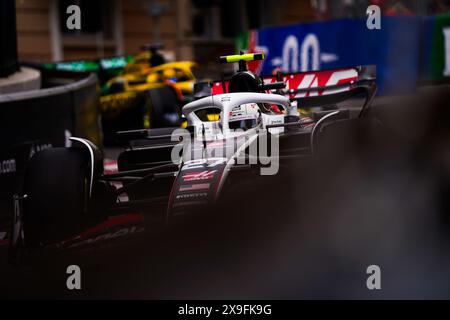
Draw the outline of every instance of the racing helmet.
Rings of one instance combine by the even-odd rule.
[[[259,77],[252,73],[248,71],[240,71],[232,76],[231,81],[230,79],[228,91],[231,93],[238,92],[259,92],[260,90],[259,88],[262,83],[262,81]]]

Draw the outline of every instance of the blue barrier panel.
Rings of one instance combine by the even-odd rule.
[[[381,94],[396,94],[414,91],[417,83],[420,60],[420,44],[421,18],[413,17],[382,17],[381,30],[368,30],[365,19],[343,19],[326,22],[301,24],[278,27],[263,28],[248,35],[247,48],[251,51],[265,51],[266,60],[259,70],[264,74],[269,74],[278,68],[289,72],[314,70],[373,64],[377,66],[378,82]]]

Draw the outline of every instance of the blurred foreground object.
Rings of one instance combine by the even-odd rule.
[[[16,37],[15,0],[4,0],[0,2],[0,77],[4,77],[9,75],[15,72],[19,69],[17,59],[17,42]]]

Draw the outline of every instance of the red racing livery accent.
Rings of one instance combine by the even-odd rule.
[[[326,94],[333,94],[344,91],[350,90],[355,84],[358,79],[358,71],[352,67],[347,69],[329,70],[309,72],[282,74],[282,80],[286,85],[284,91],[291,99],[314,96],[318,96]],[[289,91],[294,91],[300,89],[304,89],[322,87],[327,87],[344,84],[348,84],[348,87],[345,86],[340,88],[327,89],[318,91],[314,90],[298,93],[289,93]],[[212,84],[212,95],[224,94],[222,81],[214,81]],[[266,84],[278,81],[275,75],[273,76],[263,76],[262,79]],[[228,81],[225,81],[225,88],[228,93]]]
[[[190,172],[184,175],[183,177],[183,181],[186,182],[196,181],[203,180],[210,180],[215,177],[214,176],[217,171],[218,170],[211,170],[213,171],[194,172]]]

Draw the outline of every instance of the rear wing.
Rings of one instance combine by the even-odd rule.
[[[288,96],[291,101],[297,101],[299,107],[314,107],[337,103],[343,101],[360,94],[366,94],[367,98],[365,103],[371,102],[376,92],[376,66],[371,65],[346,68],[306,72],[290,73],[279,73],[275,75],[261,76],[264,84],[269,84],[281,81],[285,83],[285,88],[276,90],[276,93],[282,94]],[[229,79],[212,81],[208,83],[197,83],[195,89],[196,97],[201,97],[207,95],[215,95],[228,93],[228,89]]]

